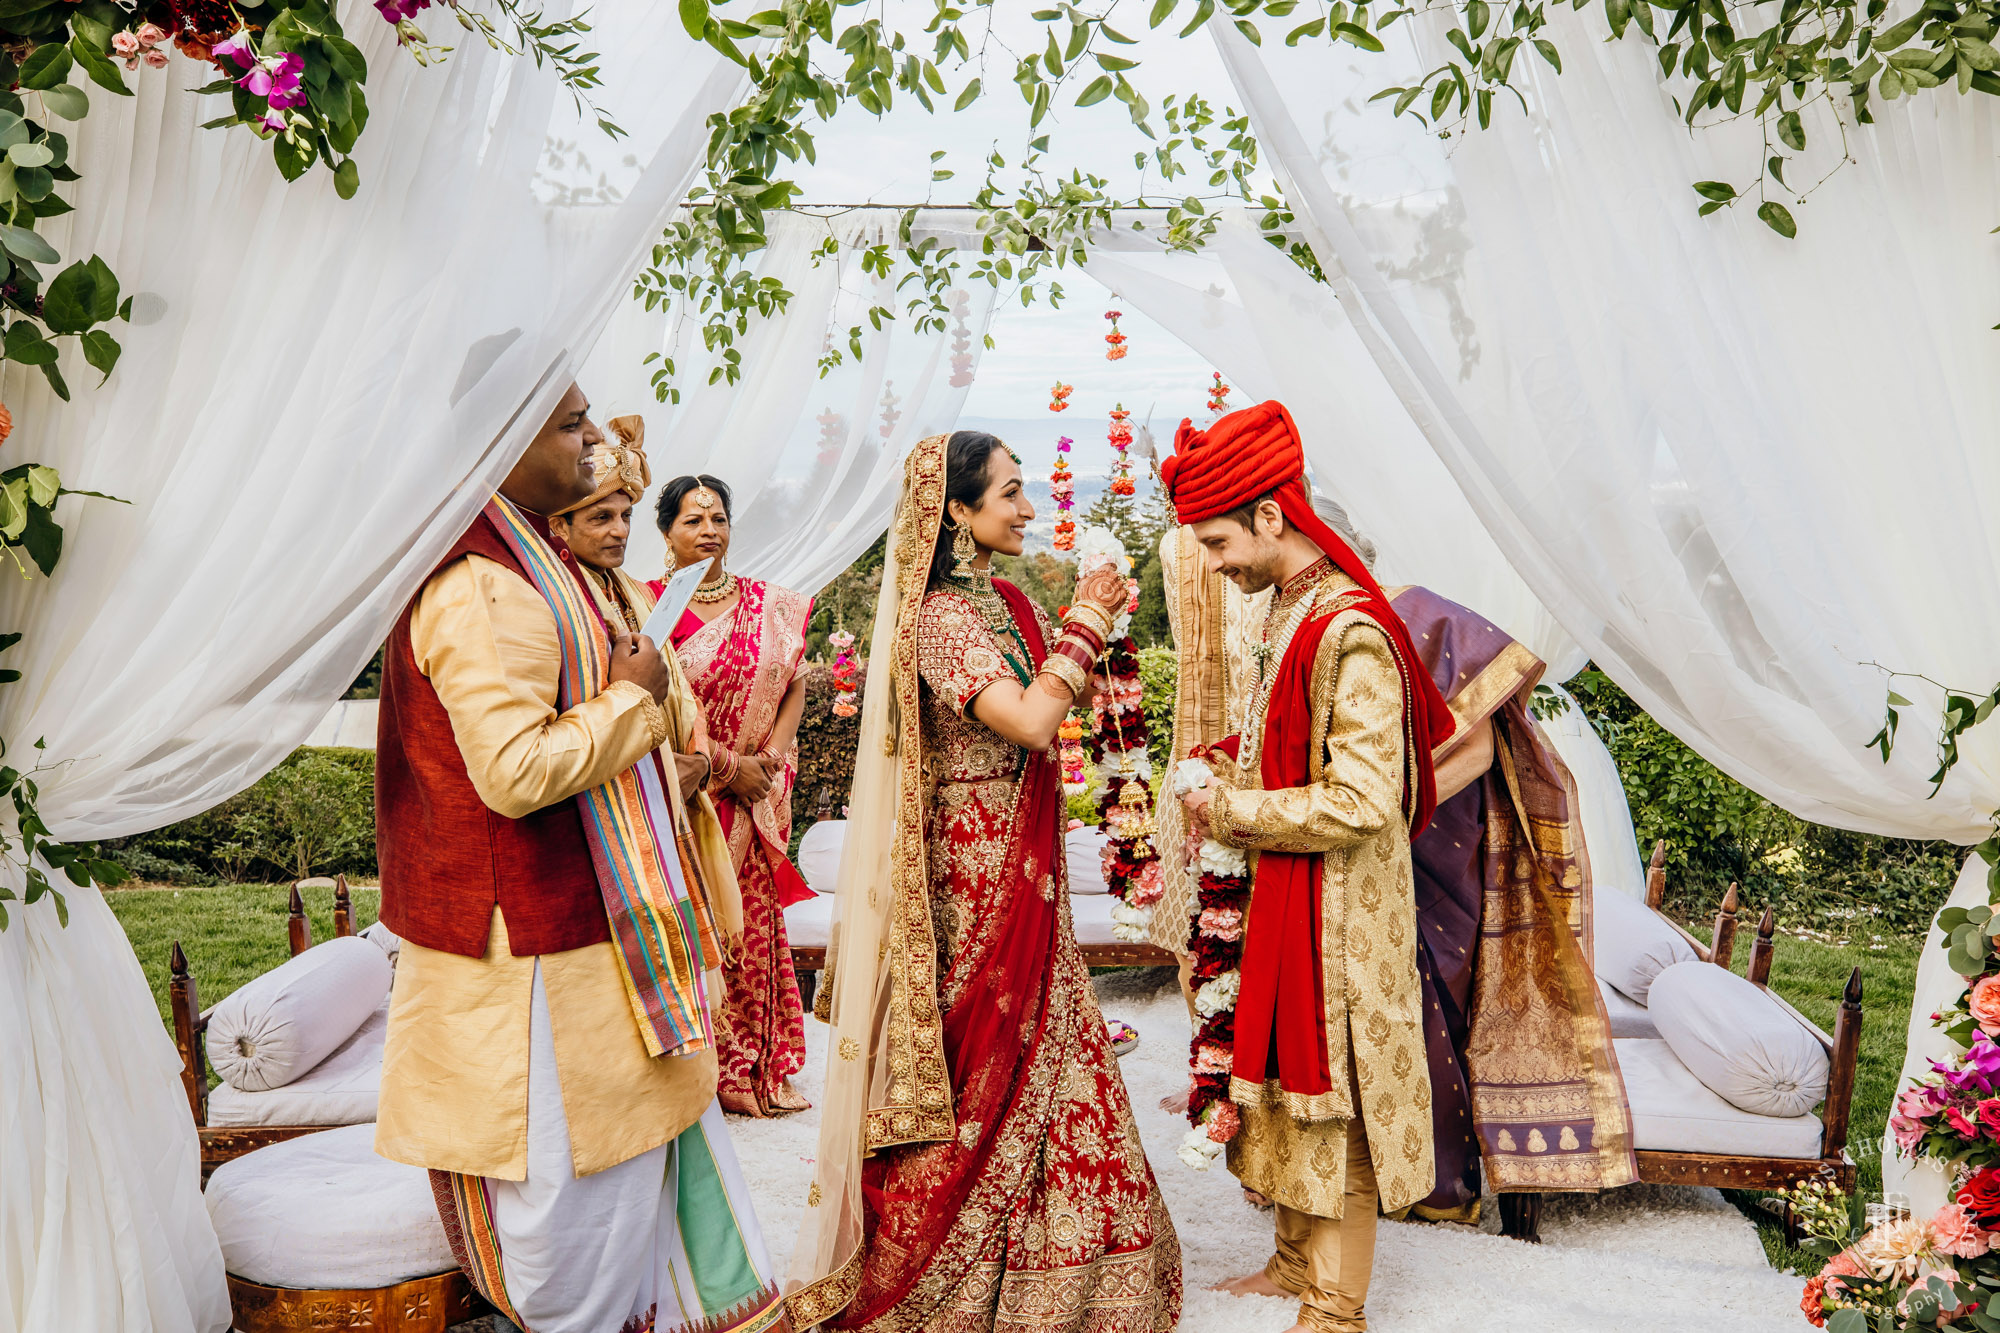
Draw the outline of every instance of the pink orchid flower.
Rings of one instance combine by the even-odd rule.
[[[223,42],[218,44],[212,48],[212,55],[219,58],[224,56],[233,61],[241,68],[247,70],[256,65],[257,59],[248,30],[244,29],[239,31]]]

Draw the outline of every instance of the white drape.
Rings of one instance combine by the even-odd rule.
[[[951,291],[952,314],[944,330],[918,333],[896,287],[908,270],[899,266],[886,277],[863,273],[860,247],[886,242],[897,254],[896,209],[861,209],[826,218],[780,213],[769,218],[770,245],[758,258],[757,275],[778,278],[793,295],[784,315],[755,321],[736,346],[742,358],[739,382],[706,382],[716,359],[701,347],[698,318],[630,310],[621,315],[593,358],[621,388],[618,411],[629,398],[665,418],[661,444],[649,446],[655,486],[677,475],[705,471],[731,486],[734,515],[729,564],[737,572],[816,594],[882,534],[893,508],[903,457],[918,438],[953,429],[977,369],[993,307],[994,289],[981,280]],[[673,349],[683,401],[671,410],[655,405],[635,368],[663,344]],[[641,577],[658,577],[668,557],[650,511],[635,522],[626,564]],[[976,245],[976,235],[947,225],[922,232],[950,244]],[[822,380],[817,361],[829,344],[842,352],[841,364]],[[866,314],[875,304],[898,314],[875,329]],[[854,356],[845,331],[858,324],[863,331],[861,356]],[[817,253],[830,235],[840,244],[834,257]]]
[[[1849,135],[1857,162],[1821,187],[1794,243],[1775,236],[1746,207],[1700,219],[1690,181],[1751,176],[1762,166],[1754,128],[1691,134],[1679,123],[1646,44],[1602,41],[1601,18],[1558,7],[1549,19],[1566,71],[1558,77],[1524,52],[1514,68],[1534,111],[1496,108],[1494,128],[1441,140],[1368,96],[1442,60],[1441,29],[1399,24],[1389,57],[1349,57],[1312,44],[1252,48],[1226,23],[1209,26],[1338,296],[1384,380],[1429,441],[1510,564],[1574,639],[1657,719],[1726,772],[1803,817],[1877,833],[1973,840],[2000,799],[2000,744],[1982,737],[1938,799],[1928,800],[1927,712],[1909,714],[1903,748],[1887,767],[1863,745],[1881,723],[1886,682],[1871,661],[1977,686],[1993,674],[1988,628],[2000,610],[1995,530],[1983,517],[2000,491],[2000,455],[1983,438],[2000,383],[1988,330],[2000,301],[1989,231],[2000,200],[1991,171],[1995,111],[1982,98],[1929,97],[1877,107],[1879,124]]]
[[[1494,127],[1441,141],[1366,97],[1446,58],[1441,28],[1426,19],[1400,26],[1388,61],[1248,44],[1227,24],[1210,27],[1337,293],[1378,368],[1530,588],[1601,665],[1658,720],[1728,774],[1803,817],[1885,835],[1977,840],[2000,799],[2000,742],[1975,732],[1956,775],[1930,800],[1928,743],[1940,697],[1910,681],[1902,747],[1888,766],[1862,747],[1880,724],[1887,684],[1876,663],[1976,690],[1994,673],[1991,628],[2000,609],[2000,530],[1987,520],[2000,493],[2000,454],[1988,439],[2000,392],[1990,325],[2000,300],[1990,228],[2000,209],[1996,111],[1986,99],[1941,95],[1874,105],[1877,124],[1840,135],[1828,115],[1809,123],[1814,156],[1791,166],[1793,180],[1814,181],[1845,148],[1854,159],[1817,189],[1791,243],[1769,231],[1746,203],[1709,220],[1697,216],[1691,181],[1755,179],[1764,155],[1751,122],[1688,134],[1661,84],[1649,45],[1605,40],[1598,16],[1556,7],[1548,29],[1566,64],[1558,77],[1526,54],[1514,65],[1531,110],[1498,107]],[[1928,949],[1908,1023],[1912,1065],[1932,1046],[1928,1014],[1961,987]],[[1910,1168],[1885,1141],[1885,1191],[1935,1204],[1942,1179]],[[1981,900],[1972,867],[1953,896]]]
[[[737,96],[742,72],[685,37],[672,8],[626,0],[593,8],[607,110],[631,135],[613,144],[577,115],[549,72],[462,40],[443,68],[417,69],[370,5],[356,1],[342,15],[370,62],[371,122],[359,150],[361,193],[342,203],[324,171],[287,186],[250,134],[200,130],[227,102],[187,96],[188,67],[132,75],[136,98],[96,96],[71,153],[83,174],[60,244],[71,255],[101,254],[136,298],[122,363],[104,389],[80,363],[68,372],[77,400],[60,405],[31,373],[9,364],[3,389],[17,425],[10,456],[56,464],[69,484],[114,492],[132,503],[65,500],[68,552],[52,581],[0,579],[0,623],[26,635],[7,661],[26,676],[0,693],[0,726],[19,765],[38,736],[49,742],[40,803],[58,836],[88,840],[151,828],[202,810],[247,785],[300,742],[379,644],[400,608],[493,488],[573,377],[703,153],[702,119]],[[228,1322],[219,1255],[198,1191],[195,1144],[174,1054],[131,949],[97,893],[73,889],[67,930],[47,904],[15,909],[0,955],[0,1330],[216,1330]]]

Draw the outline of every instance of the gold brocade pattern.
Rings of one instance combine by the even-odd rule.
[[[1345,1186],[1345,1119],[1361,1113],[1385,1211],[1407,1207],[1431,1193],[1434,1176],[1430,1086],[1421,1021],[1421,987],[1415,967],[1415,894],[1404,803],[1411,773],[1400,673],[1391,642],[1369,616],[1344,604],[1355,585],[1337,571],[1320,581],[1309,600],[1316,611],[1334,610],[1313,662],[1309,700],[1318,733],[1328,738],[1311,758],[1312,785],[1279,792],[1261,790],[1261,770],[1247,766],[1236,775],[1240,786],[1219,789],[1210,808],[1213,836],[1242,848],[1322,855],[1321,958],[1329,1068],[1345,1069],[1351,1048],[1362,1105],[1350,1107],[1344,1084],[1316,1098],[1296,1099],[1270,1084],[1261,1089],[1232,1085],[1232,1099],[1243,1105],[1244,1131],[1229,1145],[1231,1170],[1257,1175],[1256,1189],[1297,1210],[1335,1218]],[[1287,644],[1299,618],[1290,606],[1273,606]],[[1263,718],[1275,663],[1253,704],[1255,718]],[[1253,860],[1252,914],[1257,911]]]

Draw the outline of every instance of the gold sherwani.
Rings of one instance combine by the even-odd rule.
[[[1387,637],[1371,618],[1353,609],[1338,611],[1321,640],[1311,671],[1310,701],[1317,732],[1327,738],[1311,759],[1311,785],[1278,791],[1262,791],[1257,750],[1272,683],[1292,629],[1357,586],[1338,571],[1321,578],[1302,601],[1275,601],[1266,631],[1273,650],[1251,696],[1242,767],[1212,800],[1211,836],[1252,853],[1251,913],[1257,910],[1254,854],[1265,850],[1321,854],[1321,957],[1325,1026],[1335,1090],[1312,1099],[1315,1105],[1289,1107],[1274,1082],[1261,1088],[1236,1082],[1230,1095],[1241,1107],[1243,1129],[1229,1145],[1229,1166],[1244,1184],[1291,1208],[1323,1218],[1341,1217],[1347,1172],[1348,1117],[1361,1116],[1384,1210],[1393,1212],[1426,1197],[1433,1185],[1431,1094],[1421,1026],[1421,991],[1415,964],[1415,899],[1404,797],[1405,769],[1401,677]],[[1343,1077],[1351,1055],[1360,1104],[1353,1106]]]
[[[502,912],[495,906],[486,954],[475,959],[403,943],[392,997],[375,1146],[384,1158],[433,1169],[514,1181],[526,1179],[530,1011],[535,969],[541,967],[576,1176],[591,1175],[666,1143],[698,1120],[715,1095],[716,1059],[712,1050],[685,1057],[649,1058],[635,1024],[618,961],[609,942],[537,957],[511,955]],[[615,683],[584,705],[558,716],[560,653],[556,624],[545,600],[524,578],[475,553],[443,570],[426,585],[411,621],[411,650],[448,712],[473,784],[487,803],[504,814],[526,813],[601,784],[670,738],[675,719],[636,684]]]

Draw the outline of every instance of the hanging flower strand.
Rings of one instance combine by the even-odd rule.
[[[1057,441],[1057,457],[1050,481],[1051,494],[1057,511],[1053,546],[1056,551],[1068,551],[1074,549],[1076,527],[1071,515],[1074,504],[1074,481],[1067,457],[1073,442],[1070,437],[1064,436]]]
[[[1119,403],[1110,413],[1110,424],[1106,435],[1117,456],[1111,475],[1110,488],[1114,495],[1125,497],[1134,496],[1136,489],[1128,450],[1133,438],[1133,430],[1129,423],[1130,412]]]
[[[1224,382],[1219,372],[1215,372],[1209,391],[1207,406],[1211,413],[1219,414],[1227,410],[1227,397],[1230,392],[1230,386]]]
[[[855,636],[843,628],[831,633],[828,642],[837,654],[831,672],[834,695],[831,712],[834,717],[841,718],[853,717],[858,713],[856,671],[856,664],[852,655]]]
[[[1060,412],[1066,410],[1068,406],[1067,401],[1073,390],[1070,385],[1057,381],[1051,389],[1051,401],[1048,408],[1052,412]]]
[[[1106,360],[1116,361],[1125,358],[1128,350],[1125,345],[1128,339],[1119,329],[1118,322],[1123,312],[1116,310],[1107,311],[1104,317],[1111,323],[1111,331],[1104,337],[1107,345]]]

